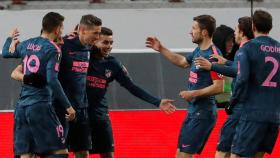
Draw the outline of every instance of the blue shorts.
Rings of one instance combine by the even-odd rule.
[[[278,136],[279,130],[279,125],[275,123],[259,122],[240,120],[236,128],[236,133],[233,139],[232,147],[231,152],[240,156],[247,157],[253,156],[258,152],[265,152],[270,154],[272,151]]]
[[[181,127],[181,128],[178,141],[178,146],[177,146],[181,153],[182,152],[192,154],[200,154],[204,146],[207,141],[210,134],[215,125],[216,121],[216,114],[212,114],[215,112],[205,111],[199,111],[201,112],[191,113],[193,114],[188,114]]]
[[[103,153],[114,152],[114,143],[112,129],[111,120],[110,122],[109,116],[108,118],[92,120],[90,120],[91,133],[92,143],[92,148],[90,151],[90,153],[94,154],[99,153]]]
[[[231,152],[231,147],[234,135],[235,135],[236,131],[236,127],[239,121],[239,119],[234,119],[228,118],[225,123],[224,123],[220,133],[220,135],[217,147],[217,151],[226,152]]]
[[[65,149],[65,143],[64,130],[57,117],[52,106],[46,103],[47,104],[38,104],[30,106],[20,107],[16,107],[14,115],[14,151],[15,155],[20,155],[26,153],[32,153],[45,154],[56,150]]]

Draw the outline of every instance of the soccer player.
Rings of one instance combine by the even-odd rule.
[[[83,15],[79,25],[77,34],[73,34],[68,35],[63,38],[63,43],[61,46],[62,51],[62,55],[60,69],[58,76],[62,86],[71,103],[76,106],[73,107],[77,112],[77,118],[73,121],[68,123],[64,116],[65,112],[59,100],[54,100],[54,106],[57,114],[62,124],[65,129],[65,134],[67,137],[67,141],[69,150],[74,152],[76,158],[88,158],[88,150],[91,149],[90,128],[89,130],[88,118],[87,105],[88,107],[86,92],[86,78],[89,61],[91,47],[96,41],[99,37],[102,22],[99,18],[92,15]],[[18,80],[22,80],[21,69],[19,67],[14,70],[12,74],[14,79]],[[28,81],[34,86],[43,84],[39,79],[38,81],[38,76],[35,76]]]
[[[211,15],[201,15],[193,18],[192,30],[190,34],[192,35],[192,42],[198,44],[198,46],[191,54],[186,57],[172,52],[163,46],[156,37],[148,37],[146,41],[146,46],[159,52],[171,62],[179,67],[184,68],[190,67],[188,90],[179,92],[179,95],[189,103],[188,110],[188,114],[181,128],[178,143],[178,147],[176,155],[177,158],[192,158],[194,154],[199,154],[202,150],[215,124],[217,115],[214,95],[223,92],[223,77],[214,72],[203,70],[196,66],[193,61],[200,56],[204,57],[208,59],[211,54],[219,53],[215,46],[212,43],[212,35],[216,26],[216,21]]]
[[[14,119],[15,123],[14,128],[14,151],[15,155],[19,155],[23,158],[31,158],[36,153],[45,155],[54,158],[66,158],[68,154],[68,151],[65,147],[65,140],[63,128],[58,119],[52,106],[52,96],[60,100],[61,104],[67,112],[66,118],[72,121],[75,117],[75,112],[64,92],[57,78],[57,74],[59,67],[61,52],[59,48],[53,41],[60,37],[63,29],[63,25],[64,17],[57,13],[53,12],[49,12],[43,17],[42,26],[43,31],[41,36],[29,39],[18,44],[13,51],[8,48],[15,46],[18,42],[17,36],[19,32],[15,29],[5,43],[3,49],[2,56],[5,58],[23,58],[23,66],[24,80],[19,100],[16,106]],[[36,74],[46,80],[46,85],[39,88],[30,85],[28,80],[29,76],[32,76]]]
[[[109,116],[108,111],[108,107],[105,95],[107,91],[109,84],[115,80],[120,83],[120,85],[127,89],[131,93],[137,97],[154,105],[158,107],[167,113],[171,113],[175,111],[175,108],[172,104],[173,100],[165,99],[160,99],[151,95],[135,84],[130,77],[126,68],[117,59],[109,55],[112,49],[113,41],[113,33],[111,29],[102,26],[100,38],[96,43],[97,49],[93,50],[90,61],[89,66],[87,80],[87,91],[89,106],[89,115],[90,121],[92,141],[93,147],[90,153],[96,153],[100,154],[101,158],[114,158],[114,145],[111,122]]]
[[[268,12],[261,10],[256,10],[252,18],[252,27],[255,38],[242,47],[242,51],[238,55],[238,71],[235,86],[232,97],[233,104],[239,102],[242,97],[243,92],[247,90],[246,97],[242,104],[242,113],[236,129],[236,132],[233,140],[231,152],[232,152],[231,158],[244,157],[254,157],[259,158],[264,156],[264,153],[271,153],[275,144],[279,132],[280,114],[280,97],[279,99],[280,91],[279,87],[280,75],[279,67],[280,57],[280,43],[269,36],[269,33],[272,28],[272,17]]]
[[[98,40],[101,29],[102,21],[97,17],[90,14],[82,16],[78,29],[78,35],[69,35],[63,38],[64,43],[62,46],[62,54],[61,65],[59,74],[59,79],[65,92],[77,113],[77,117],[75,121],[69,122],[69,131],[67,135],[68,146],[69,150],[74,152],[76,158],[88,158],[88,150],[91,149],[91,144],[88,120],[86,88],[86,79],[87,71],[89,63],[90,52],[89,51],[96,40]],[[67,122],[64,117],[65,110],[63,110],[59,101],[55,100],[54,104],[57,113],[60,119],[64,126],[68,126]]]
[[[251,17],[242,17],[238,19],[238,23],[236,27],[235,28],[235,40],[240,46],[240,47],[235,56],[235,58],[233,62],[229,60],[225,59],[221,56],[214,55],[211,57],[215,58],[219,58],[218,63],[220,63],[221,64],[213,63],[209,62],[207,59],[203,58],[197,59],[195,62],[202,69],[214,71],[226,76],[233,77],[232,88],[234,89],[237,72],[237,60],[239,52],[243,51],[242,47],[246,44],[247,44],[249,40],[253,38],[252,26],[252,22]],[[236,130],[235,130],[242,112],[242,101],[241,101],[233,107],[226,107],[227,109],[227,113],[230,114],[230,115],[224,124],[221,130],[220,137],[217,147],[216,158],[229,158],[230,156],[232,141]],[[245,91],[242,96],[246,95]]]

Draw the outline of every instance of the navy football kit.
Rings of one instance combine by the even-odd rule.
[[[216,122],[216,115],[217,117],[216,109],[215,96],[207,96],[205,97],[200,97],[194,98],[189,102],[188,110],[188,114],[185,119],[181,127],[178,143],[178,149],[182,152],[193,154],[199,154],[202,150]],[[186,58],[188,63],[191,65],[189,79],[188,90],[196,90],[204,88],[212,85],[214,80],[223,80],[223,76],[216,73],[216,72],[199,69],[194,63],[194,59],[201,56],[209,60],[211,54],[216,53],[222,54],[216,48],[214,45],[205,50],[200,50],[199,46],[188,56]]]
[[[88,71],[87,82],[87,91],[89,106],[89,111],[90,125],[92,129],[92,139],[93,147],[90,153],[99,153],[114,152],[114,143],[113,139],[111,122],[108,113],[108,105],[105,96],[109,84],[115,80],[120,83],[121,86],[125,88],[131,93],[135,96],[158,107],[161,101],[160,99],[151,95],[133,83],[132,79],[129,76],[126,68],[117,60],[111,56],[100,59],[93,57],[94,55],[91,58],[89,67]]]
[[[57,77],[61,53],[59,47],[53,42],[48,39],[41,37],[38,37],[29,39],[18,44],[14,53],[9,52],[9,47],[12,42],[12,38],[7,39],[4,45],[2,55],[5,58],[22,58],[23,62],[23,71],[24,75],[37,74],[46,79],[47,85],[41,88],[37,88],[23,83],[19,99],[15,109],[14,119],[15,123],[14,128],[14,151],[15,155],[20,155],[26,153],[43,153],[60,149],[64,149],[65,143],[64,130],[57,117],[52,106],[52,98],[54,97],[60,101],[64,110],[70,107],[71,105],[64,92]]]
[[[86,81],[87,71],[89,63],[89,51],[92,46],[82,45],[77,35],[70,35],[63,38],[64,44],[61,46],[62,54],[60,70],[58,74],[59,81],[60,81],[62,86],[65,93],[68,97],[71,104],[76,111],[76,119],[68,123],[65,119],[65,110],[63,109],[59,100],[54,100],[54,106],[57,114],[63,126],[65,127],[66,131],[68,147],[70,151],[82,151],[91,149],[89,126],[88,125],[87,101],[86,88]]]
[[[279,70],[280,54],[280,43],[268,36],[259,36],[249,42],[243,47],[243,51],[238,54],[238,68],[235,86],[232,97],[232,100],[239,101],[243,94],[246,90],[246,97],[243,102],[242,112],[233,141],[232,148],[232,152],[241,156],[252,156],[257,152],[264,152],[271,153],[278,135],[280,119],[280,105],[279,107],[280,99],[280,91],[279,86],[280,74]]]

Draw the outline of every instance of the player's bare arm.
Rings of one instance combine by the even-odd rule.
[[[23,81],[24,74],[23,74],[22,70],[23,68],[21,64],[19,65],[13,70],[11,74],[11,78],[18,81]]]
[[[179,67],[186,68],[190,66],[190,65],[187,61],[185,57],[179,54],[172,52],[168,49],[164,47],[156,37],[148,37],[146,40],[146,47],[154,49],[154,50],[159,52],[167,59],[172,63],[175,65]]]
[[[213,80],[213,84],[209,86],[198,90],[186,91],[181,91],[179,94],[180,97],[188,101],[192,100],[194,98],[199,97],[203,97],[216,95],[222,93],[224,88],[224,80]]]

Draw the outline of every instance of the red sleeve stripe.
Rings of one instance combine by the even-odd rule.
[[[223,80],[224,78],[224,76],[220,74],[216,73],[218,72],[211,71],[210,73],[212,81],[213,80]]]

